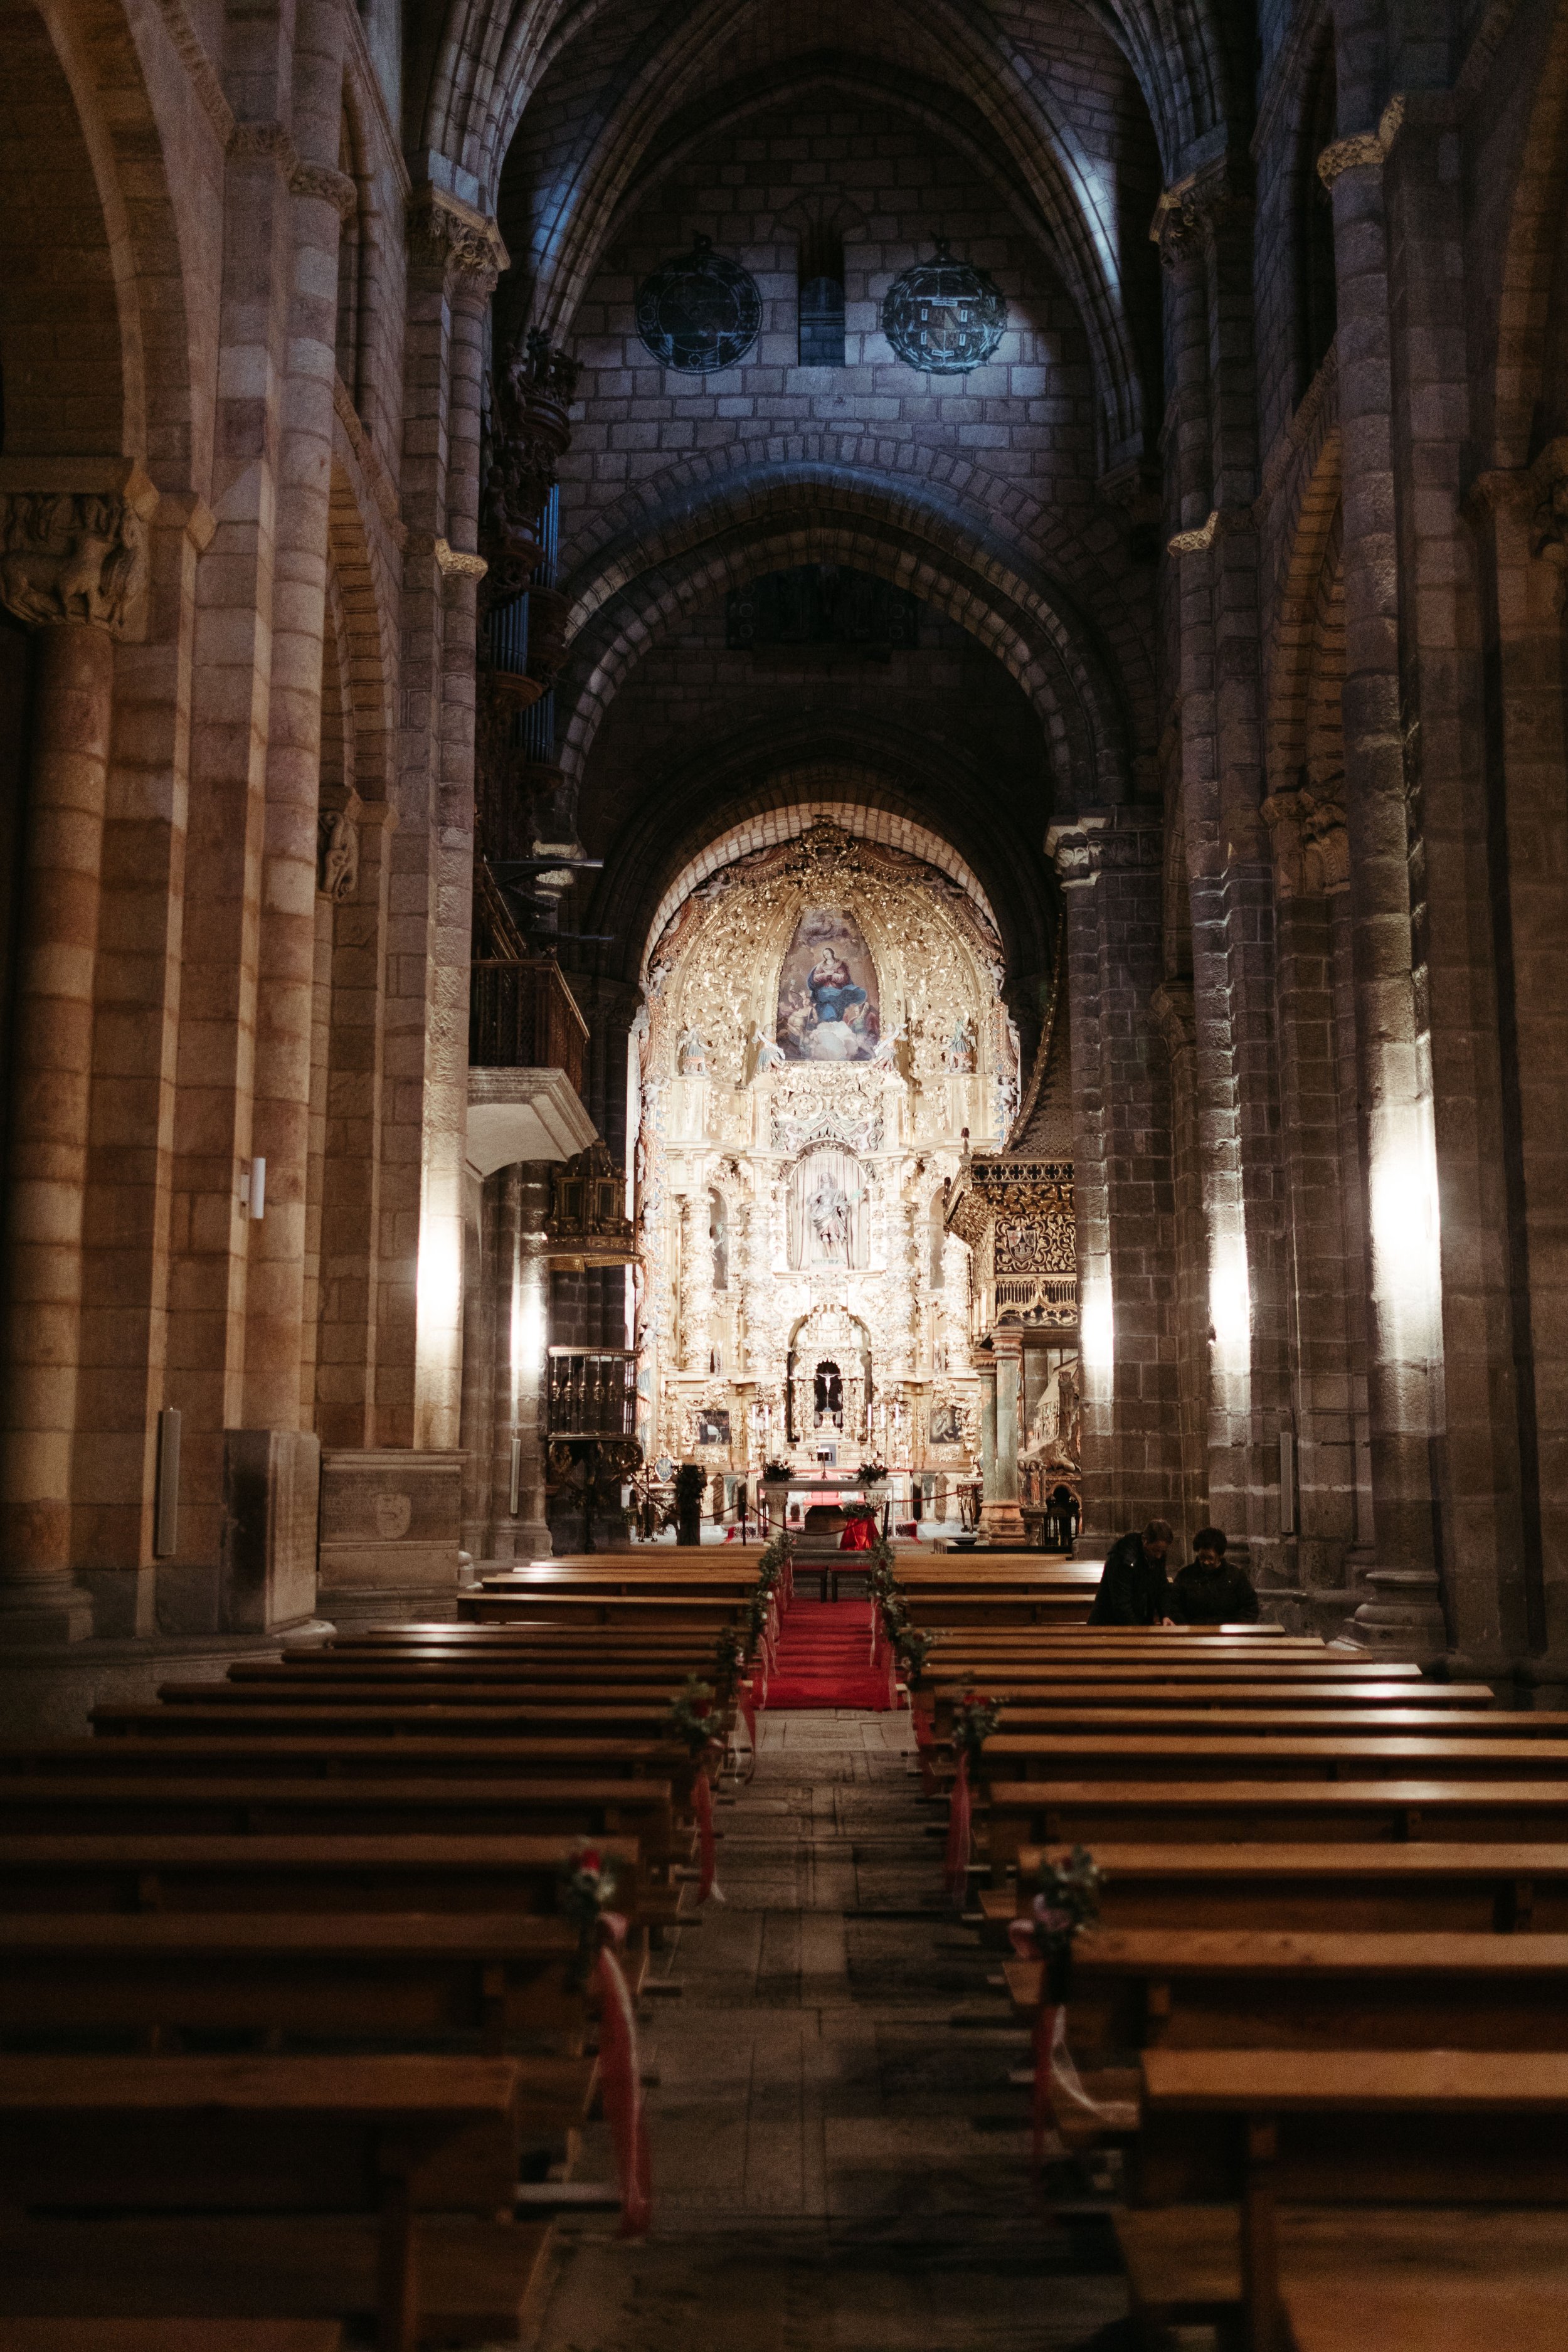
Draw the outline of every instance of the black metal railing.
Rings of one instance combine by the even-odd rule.
[[[548,1432],[551,1437],[635,1437],[637,1412],[637,1360],[635,1350],[552,1347],[548,1352]]]

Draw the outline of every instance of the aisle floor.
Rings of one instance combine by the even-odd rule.
[[[1037,2202],[1030,2186],[1024,2092],[1005,2080],[1028,2053],[986,1977],[997,1961],[934,1906],[938,1886],[937,1810],[919,1803],[908,1717],[798,1713],[763,1721],[757,1775],[733,1805],[721,1805],[720,1882],[726,1894],[658,1965],[685,1987],[680,1999],[651,2001],[643,2050],[662,2078],[650,2098],[658,2218],[646,2244],[619,2242],[612,2222],[585,2220],[564,2228],[541,2308],[536,2352],[665,2352],[704,2338],[768,2352],[1067,2352],[1127,2309],[1104,2219],[1086,2211],[1065,2221]],[[593,2147],[583,2171],[607,2178],[607,2150]]]

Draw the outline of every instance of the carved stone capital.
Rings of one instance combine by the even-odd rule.
[[[510,259],[496,223],[449,193],[428,184],[416,191],[408,211],[407,227],[411,257],[416,261],[445,269],[452,278],[467,279],[470,291],[488,299]]]
[[[1317,167],[1320,179],[1331,192],[1336,181],[1349,171],[1369,167],[1381,171],[1404,123],[1405,106],[1404,97],[1396,94],[1384,109],[1375,131],[1353,134],[1331,143],[1318,155]]]
[[[1159,248],[1162,261],[1169,268],[1210,249],[1225,227],[1249,217],[1252,198],[1238,184],[1227,157],[1220,156],[1162,192],[1149,234]]]
[[[157,493],[143,477],[121,466],[120,488],[69,488],[44,483],[12,488],[5,478],[12,469],[0,467],[0,603],[17,618],[32,625],[87,624],[121,634],[147,583],[147,522],[157,503]]]
[[[356,212],[358,205],[358,186],[353,177],[324,164],[298,162],[289,174],[291,192],[300,196],[323,201],[332,206],[341,220],[347,220]]]

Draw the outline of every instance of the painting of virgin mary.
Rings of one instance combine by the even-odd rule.
[[[787,1060],[834,1063],[870,1061],[880,1036],[878,982],[875,966],[858,925],[844,910],[817,907],[804,911],[782,967],[775,1035]]]

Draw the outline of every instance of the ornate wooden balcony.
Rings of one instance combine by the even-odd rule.
[[[472,1066],[488,1068],[551,1067],[564,1071],[574,1091],[581,1095],[588,1028],[553,956],[543,956],[475,959],[471,968],[469,1059]]]

